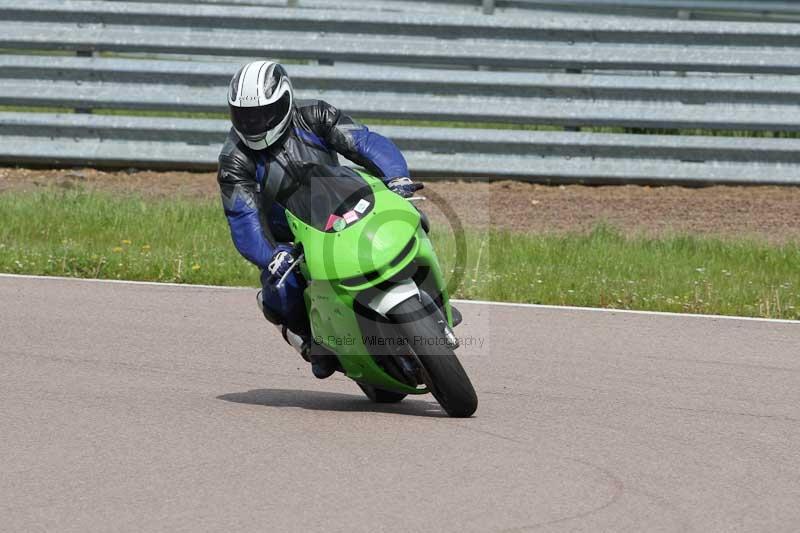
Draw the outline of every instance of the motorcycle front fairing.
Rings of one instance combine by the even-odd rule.
[[[306,261],[299,266],[308,283],[304,297],[315,340],[337,355],[347,376],[359,382],[368,383],[387,390],[415,394],[425,393],[428,389],[412,386],[395,379],[377,364],[366,342],[363,320],[363,308],[367,307],[381,316],[405,298],[418,296],[421,289],[438,298],[450,322],[450,306],[438,262],[427,234],[421,227],[419,212],[406,200],[388,190],[381,181],[369,175],[347,169],[332,176],[316,175],[298,188],[285,201],[287,221],[297,244],[302,246]],[[357,218],[335,228],[330,226],[331,217],[340,217],[353,211],[357,205],[362,208]],[[329,168],[318,172],[331,172]]]

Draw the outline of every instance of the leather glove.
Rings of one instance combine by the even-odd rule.
[[[285,245],[278,245],[276,247],[266,271],[270,272],[270,279],[276,281],[280,279],[296,261],[296,257],[294,256],[292,247]]]
[[[408,198],[414,195],[415,192],[423,188],[425,186],[420,183],[414,183],[409,177],[398,177],[390,179],[386,184],[387,188],[404,198]]]

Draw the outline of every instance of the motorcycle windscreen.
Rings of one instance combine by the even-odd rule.
[[[302,170],[296,173],[296,180],[288,193],[279,198],[280,203],[296,217],[318,230],[331,232],[338,231],[357,222],[372,209],[374,199],[371,187],[358,173],[347,167],[312,164],[303,166]]]

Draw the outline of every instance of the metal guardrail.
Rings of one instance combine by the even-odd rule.
[[[721,161],[800,164],[800,139],[784,139],[663,135],[602,134],[573,132],[535,131],[470,128],[396,126],[385,125],[379,128],[405,150],[436,153],[448,156],[455,151],[474,151],[481,154],[532,155],[531,161],[545,156],[644,159],[676,159],[694,163],[710,159]],[[156,139],[171,143],[213,144],[230,129],[226,119],[188,119],[177,121],[170,118],[104,115],[0,112],[5,134],[16,136],[28,134],[40,137],[112,140],[126,139],[144,141]]]
[[[363,38],[368,35],[426,37],[440,41],[444,39],[490,39],[503,50],[504,39],[512,46],[538,42],[609,43],[636,43],[652,45],[713,45],[737,47],[800,46],[800,27],[796,24],[769,24],[746,22],[693,22],[644,18],[591,16],[546,12],[531,12],[523,16],[504,16],[488,17],[475,13],[459,14],[327,9],[291,9],[253,6],[195,5],[189,11],[185,5],[175,4],[126,2],[102,0],[28,0],[23,3],[12,0],[0,0],[0,22],[15,22],[66,23],[107,26],[114,36],[124,35],[117,26],[134,27],[141,31],[150,28],[207,28],[214,31],[235,30],[316,33]],[[413,46],[403,47],[395,56],[421,45],[413,41]],[[98,27],[85,26],[88,31]]]
[[[680,102],[686,104],[727,103],[758,104],[794,104],[800,100],[800,79],[792,76],[701,76],[687,77],[640,75],[567,74],[556,72],[512,72],[402,68],[344,63],[333,66],[298,64],[286,65],[297,88],[307,91],[353,91],[357,93],[389,93],[498,97],[529,98],[544,98],[553,97],[592,100],[603,100]],[[227,86],[232,72],[241,64],[237,61],[184,61],[60,56],[0,55],[0,69],[6,79],[112,83],[199,86],[214,91]],[[225,102],[220,102],[217,93],[212,104],[224,110]]]
[[[263,39],[263,32],[240,30],[216,30],[91,24],[0,22],[0,48],[19,50],[33,49],[46,51],[148,53],[219,56],[263,57],[268,56],[294,60],[315,60],[395,64],[531,69],[615,70],[800,74],[800,55],[793,46],[763,47],[690,46],[673,44],[624,46],[614,43],[521,41],[478,39],[449,40],[445,39],[329,34],[306,32],[270,31],[270,41]]]
[[[680,13],[688,15],[692,13],[722,13],[749,14],[755,16],[778,15],[787,15],[800,16],[800,6],[797,2],[764,0],[557,0],[493,0],[497,8],[517,8],[550,9],[596,13],[608,13],[617,14],[624,12],[639,14],[673,15]],[[467,4],[476,3],[467,0]]]
[[[142,112],[225,113],[224,91],[231,74],[245,57],[277,57],[304,62],[287,66],[301,97],[322,97],[360,118],[458,122],[484,126],[474,128],[377,126],[407,152],[413,172],[437,176],[509,177],[559,181],[679,183],[800,183],[800,141],[793,139],[502,130],[497,124],[580,127],[732,130],[800,132],[800,29],[797,25],[690,21],[543,14],[521,17],[487,16],[443,8],[428,13],[343,11],[194,5],[190,11],[177,2],[152,4],[117,1],[0,0],[0,48],[17,52],[0,54],[0,105],[77,109],[81,111],[126,110],[129,115]],[[0,161],[13,164],[86,164],[164,168],[212,168],[227,123],[223,120],[70,114],[0,112]],[[142,54],[168,54],[173,60],[144,58]],[[335,61],[335,66],[316,65],[316,61]],[[63,53],[96,55],[76,58]],[[184,60],[201,54],[205,59]]]
[[[772,15],[783,16],[800,16],[800,5],[794,1],[756,0],[427,0],[337,0],[337,7],[344,9],[359,8],[365,10],[411,11],[451,11],[455,8],[461,8],[469,12],[517,14],[526,10],[553,10],[570,12],[612,14],[630,14],[672,17],[697,14],[719,17],[727,13],[756,19]],[[158,0],[162,3],[259,6],[331,9],[330,0]],[[148,3],[154,0],[133,0]]]
[[[703,185],[711,184],[750,185],[797,185],[798,165],[768,165],[720,162],[705,165],[658,159],[580,158],[545,158],[536,159],[525,156],[464,153],[457,158],[442,154],[407,151],[405,154],[416,174],[428,177],[453,177],[488,179],[512,179],[554,183],[631,184],[662,184]],[[173,168],[206,170],[215,166],[218,147],[151,141],[112,140],[100,142],[94,139],[51,138],[41,145],[32,144],[28,136],[0,136],[0,161],[12,160],[18,164],[40,164],[45,160],[51,165],[66,165],[153,168]],[[11,144],[17,147],[10,156],[8,148]],[[131,151],[138,155],[131,160]]]
[[[793,106],[765,106],[718,104],[690,105],[672,102],[662,102],[655,105],[649,102],[582,100],[563,98],[506,98],[490,96],[445,96],[427,95],[421,101],[420,96],[400,93],[364,93],[349,91],[307,91],[300,89],[297,94],[300,99],[320,96],[352,114],[364,118],[404,119],[482,123],[535,124],[579,127],[584,126],[604,127],[673,128],[701,128],[725,130],[800,131],[800,108]],[[225,88],[188,87],[148,84],[126,84],[83,82],[51,82],[34,92],[29,92],[30,82],[0,80],[0,105],[12,105],[90,109],[124,109],[146,111],[224,113],[227,109],[219,96]]]
[[[800,4],[794,1],[750,0],[560,0],[556,1],[552,0],[496,0],[498,6],[509,5],[522,5],[540,8],[545,6],[566,5],[573,5],[590,10],[604,7],[625,8],[639,8],[672,10],[676,9],[693,10],[724,11],[734,11],[760,13],[773,13],[800,14]]]

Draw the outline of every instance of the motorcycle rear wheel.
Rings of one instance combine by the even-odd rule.
[[[410,298],[393,309],[389,315],[395,326],[424,369],[423,375],[426,385],[447,414],[452,417],[470,417],[477,410],[478,400],[473,385],[451,347],[447,344],[444,332],[444,325],[439,323],[438,317],[425,309],[421,301],[416,298]]]

